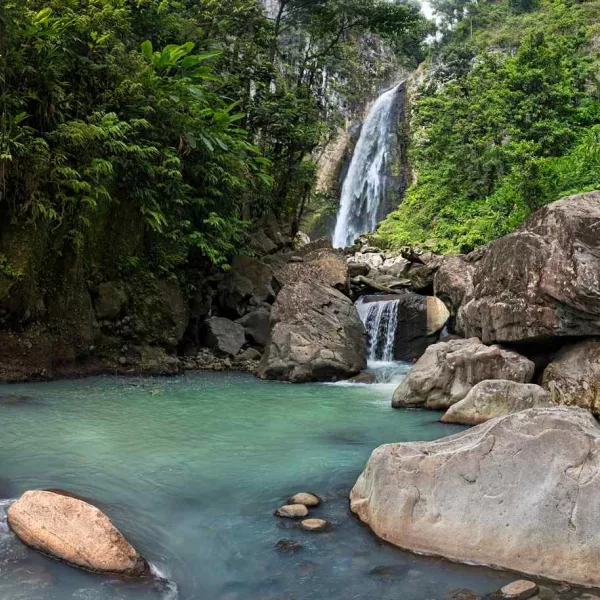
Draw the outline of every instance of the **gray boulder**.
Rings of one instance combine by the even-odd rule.
[[[503,379],[526,384],[532,380],[535,368],[533,362],[513,351],[496,346],[485,346],[477,337],[468,340],[456,339],[438,343],[429,347],[394,393],[392,404],[395,408],[420,406],[433,409],[446,409],[465,398],[470,390],[479,382],[490,379]]]
[[[205,347],[209,348],[214,351],[217,355],[226,356],[236,356],[244,345],[246,341],[245,332],[243,326],[228,319],[217,317],[212,317],[205,322],[202,329],[202,337]]]
[[[218,287],[219,299],[219,305],[224,312],[229,316],[236,317],[240,317],[244,314],[255,289],[251,280],[237,270],[233,270],[225,274]]]
[[[554,358],[544,371],[542,385],[548,392],[553,401],[558,404],[573,405],[588,409],[596,416],[600,416],[600,339],[590,339],[564,347]]]
[[[276,252],[278,248],[277,243],[272,240],[263,230],[258,230],[250,235],[249,242],[252,249],[260,255],[267,255]]]
[[[444,258],[434,277],[434,294],[446,303],[450,310],[453,316],[457,314],[461,306],[470,299],[473,293],[473,274],[474,268],[473,264],[467,261],[464,256],[456,255],[457,256],[449,255]]]
[[[355,307],[349,299],[337,290],[317,281],[308,282],[301,281],[285,286],[278,296],[271,314],[271,335],[259,371],[259,376],[264,379],[284,380],[293,382],[330,381],[350,378],[366,368],[366,332]]]
[[[250,282],[252,289],[250,293],[258,304],[267,301],[272,301],[275,297],[278,289],[274,280],[274,272],[273,267],[256,258],[245,256],[238,256],[233,258],[231,266],[231,272],[234,273]]]
[[[542,387],[532,384],[526,384],[505,380],[486,380],[477,384],[472,388],[464,399],[451,406],[443,416],[441,422],[471,425],[476,425],[497,417],[504,416],[531,408],[547,406],[551,405],[550,396]]]
[[[537,408],[498,418],[454,436],[436,441],[384,445],[375,450],[350,495],[352,511],[380,537],[396,546],[422,554],[446,557],[452,561],[491,566],[585,586],[600,586],[600,573],[597,568],[600,537],[598,522],[598,499],[600,492],[600,426],[587,410],[563,407]]]
[[[249,313],[237,321],[244,329],[245,335],[247,339],[261,347],[265,347],[268,343],[270,332],[270,311],[263,307],[259,307],[258,309]]]
[[[381,272],[399,279],[406,278],[407,271],[410,269],[411,263],[402,256],[396,256],[394,257],[386,258],[380,268]]]
[[[303,256],[305,262],[299,263],[289,263],[276,272],[276,279],[281,287],[285,285],[300,282],[321,282],[344,292],[348,290],[348,266],[342,255],[335,251],[327,249],[317,250]]]
[[[362,263],[348,262],[348,274],[351,279],[356,277],[363,276],[367,276],[370,271],[370,267],[366,264]]]
[[[466,336],[479,336],[485,343],[519,341],[572,336],[600,335],[600,237],[597,232],[600,215],[600,192],[591,192],[562,199],[546,206],[535,213],[514,233],[499,239],[483,249],[481,259],[476,264],[473,276],[474,290],[472,298],[460,309],[458,318]]]

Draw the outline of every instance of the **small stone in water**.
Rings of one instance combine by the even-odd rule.
[[[480,600],[480,597],[470,590],[468,589],[462,589],[455,592],[452,596],[452,600]]]
[[[302,518],[308,515],[308,510],[305,505],[297,504],[291,504],[279,508],[275,511],[275,515],[280,517],[293,519]]]
[[[306,519],[301,522],[301,527],[306,530],[314,532],[318,531],[322,531],[326,529],[330,526],[330,523],[324,520],[320,519],[312,518],[314,519]]]
[[[289,504],[300,504],[309,507],[315,507],[320,505],[321,501],[319,497],[314,494],[310,493],[298,493],[289,499]]]
[[[283,539],[278,541],[276,545],[277,550],[281,552],[297,552],[303,548],[300,542],[292,540]]]
[[[507,585],[501,588],[502,598],[513,600],[525,600],[535,595],[539,590],[538,586],[533,582],[525,580],[518,580]]]

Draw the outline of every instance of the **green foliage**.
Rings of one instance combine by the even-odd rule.
[[[519,25],[519,48],[490,48],[487,7],[480,4],[474,37],[462,26],[444,43],[438,55],[440,61],[452,57],[420,91],[413,113],[413,143],[410,154],[419,174],[417,183],[409,189],[405,202],[380,226],[379,235],[383,241],[394,246],[425,244],[446,252],[464,252],[509,232],[537,208],[562,196],[599,187],[598,144],[600,117],[600,95],[596,76],[597,66],[588,44],[590,20],[586,9],[562,0],[546,0],[536,12],[516,17],[507,4],[504,13],[512,26]],[[505,32],[497,28],[494,45],[502,40]],[[498,6],[490,5],[489,10],[497,16]],[[473,53],[479,44],[484,47]]]
[[[0,218],[43,225],[51,232],[50,247],[56,252],[85,252],[90,240],[102,239],[100,228],[110,228],[110,219],[134,215],[129,235],[142,239],[135,255],[119,257],[123,266],[168,273],[191,261],[224,265],[231,254],[241,250],[247,223],[269,211],[295,222],[315,179],[310,155],[342,120],[329,96],[332,89],[343,98],[358,76],[356,64],[348,64],[347,57],[358,50],[358,35],[382,35],[401,51],[404,43],[418,50],[423,24],[416,8],[375,0],[324,0],[304,3],[302,7],[285,1],[277,25],[268,20],[257,0],[135,0],[6,0],[0,4]],[[322,86],[325,72],[337,73],[335,84]]]

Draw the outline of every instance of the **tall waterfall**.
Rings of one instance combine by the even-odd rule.
[[[368,360],[375,361],[390,362],[394,361],[396,337],[396,331],[398,323],[398,300],[376,301],[367,302],[363,297],[356,302],[356,308],[368,334]]]
[[[396,97],[402,82],[380,96],[370,111],[362,129],[342,190],[340,206],[333,241],[334,248],[343,248],[352,245],[357,237],[376,228],[385,215],[385,174],[388,161],[390,133],[395,132],[394,118]]]

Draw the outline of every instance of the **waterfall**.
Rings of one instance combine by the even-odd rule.
[[[394,117],[395,113],[395,102],[399,88],[404,84],[400,84],[380,96],[371,109],[364,124],[343,186],[333,242],[334,247],[339,248],[351,246],[359,235],[374,230],[385,215],[385,178],[388,161],[390,133],[395,133]]]
[[[368,361],[389,362],[394,361],[396,331],[398,323],[398,300],[366,301],[364,297],[356,301],[356,308],[368,334]]]

